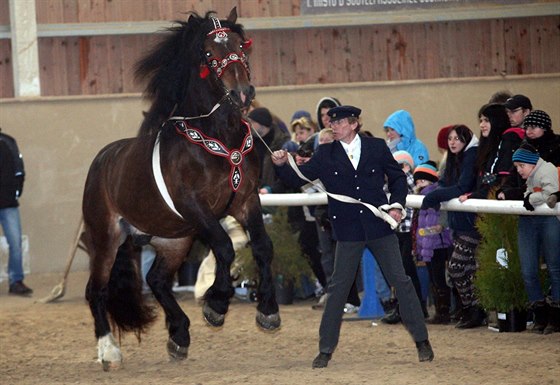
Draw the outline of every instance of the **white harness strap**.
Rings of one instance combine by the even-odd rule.
[[[152,169],[156,184],[161,195],[164,200],[170,209],[182,219],[184,219],[180,213],[179,213],[174,205],[164,181],[161,168],[160,161],[160,134],[159,131],[155,141],[152,157]]]
[[[398,227],[398,223],[386,212],[393,208],[400,209],[404,217],[406,213],[402,206],[398,203],[394,203],[391,205],[386,204],[379,207],[379,209],[369,203],[363,202],[351,197],[343,195],[330,193],[323,188],[322,184],[310,180],[303,175],[297,166],[292,155],[288,153],[288,160],[291,167],[301,179],[311,183],[320,191],[325,193],[332,198],[342,202],[356,204],[360,204],[366,207],[376,216],[382,219],[390,225],[393,230]]]

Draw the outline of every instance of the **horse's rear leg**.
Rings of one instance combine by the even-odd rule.
[[[98,360],[103,366],[103,370],[107,371],[120,368],[122,363],[122,354],[114,337],[111,331],[107,317],[106,312],[107,288],[102,289],[98,289],[94,279],[90,276],[86,289],[86,298],[89,303],[90,309],[94,319],[95,329],[95,333],[98,343]]]
[[[190,341],[189,326],[190,328],[190,321],[177,302],[172,292],[172,283],[174,275],[178,270],[192,243],[192,239],[188,238],[183,240],[159,240],[156,245],[157,255],[146,277],[147,282],[157,300],[161,305],[166,315],[166,323],[168,328],[169,338],[167,344],[167,351],[171,358],[177,360],[182,360],[187,358]],[[185,242],[178,247],[169,247],[171,243],[175,244],[178,242]]]
[[[90,233],[86,232],[86,238],[91,259],[90,268],[90,276],[86,288],[86,296],[94,321],[95,331],[95,335],[98,341],[98,361],[102,364],[105,371],[120,368],[122,361],[122,355],[120,350],[111,331],[110,325],[107,316],[108,284],[111,272],[116,256],[118,244],[117,240],[110,241],[106,240],[94,242]],[[99,247],[100,244],[105,246],[102,248]]]
[[[260,277],[257,293],[258,301],[256,323],[263,329],[269,331],[279,328],[281,324],[278,305],[276,300],[271,267],[273,252],[272,242],[266,232],[262,218],[260,207],[256,207],[248,214],[247,227],[251,241],[252,252],[258,268]]]

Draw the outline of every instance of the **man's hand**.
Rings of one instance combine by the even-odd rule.
[[[288,155],[286,151],[284,150],[277,150],[272,153],[271,158],[275,166],[280,166],[284,165],[287,161],[288,159]]]
[[[388,214],[398,223],[400,223],[402,220],[402,213],[400,209],[398,209],[394,208],[394,209],[389,210]]]

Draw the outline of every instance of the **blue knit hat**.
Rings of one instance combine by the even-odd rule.
[[[291,119],[291,121],[293,121],[299,119],[303,117],[307,118],[311,121],[312,120],[311,115],[308,111],[302,110],[298,110],[296,111],[295,111]]]
[[[539,154],[534,147],[528,144],[522,144],[519,149],[515,151],[512,157],[512,162],[517,162],[536,165],[539,159]]]

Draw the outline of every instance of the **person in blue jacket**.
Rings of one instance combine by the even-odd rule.
[[[391,114],[386,120],[383,125],[387,138],[387,144],[391,150],[391,152],[401,151],[407,151],[413,158],[415,165],[426,163],[430,158],[427,148],[421,140],[416,137],[414,122],[409,112],[405,110],[398,110]]]
[[[386,220],[396,225],[402,220],[407,192],[406,176],[382,139],[357,135],[361,125],[359,118],[361,109],[351,106],[332,107],[328,112],[335,141],[321,145],[308,162],[298,168],[308,180],[320,179],[329,193],[343,195],[355,199],[359,203],[347,203],[328,196],[328,211],[336,246],[334,272],[327,290],[327,298],[320,328],[319,354],[312,363],[312,368],[323,368],[327,366],[338,343],[345,302],[362,257],[364,248],[368,247],[377,260],[389,284],[395,288],[400,307],[402,321],[415,342],[420,361],[431,361],[434,357],[420,304],[410,277],[405,274],[400,254],[397,236]],[[285,182],[295,187],[305,183],[287,163],[288,155],[284,150],[273,152],[272,158],[279,176]],[[382,219],[360,202],[367,203],[383,211],[386,217]],[[389,199],[383,189],[386,178],[390,194]]]
[[[480,242],[480,235],[475,226],[476,214],[469,212],[460,212],[448,211],[448,224],[453,232],[453,251],[448,263],[448,272],[454,286],[457,290],[463,307],[462,316],[455,328],[472,328],[484,325],[486,321],[486,314],[480,304],[475,291],[474,278],[477,269],[476,250]],[[473,191],[476,185],[477,173],[475,164],[478,144],[478,139],[466,125],[456,125],[448,130],[448,150],[447,161],[444,173],[439,182],[439,188],[428,193],[424,198],[421,206],[421,210],[432,208],[438,210],[441,203]]]

